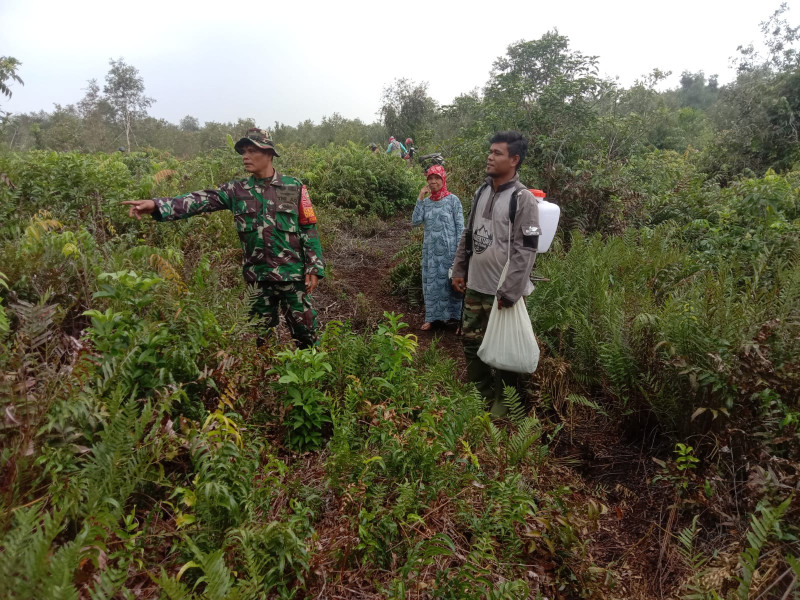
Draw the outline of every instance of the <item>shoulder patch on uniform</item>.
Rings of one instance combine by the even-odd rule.
[[[306,225],[315,224],[317,221],[306,186],[302,184],[301,191],[301,195],[299,221],[301,225]]]
[[[522,231],[524,236],[537,236],[541,234],[541,230],[536,226],[525,226]]]

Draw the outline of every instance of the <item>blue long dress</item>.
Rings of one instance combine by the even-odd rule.
[[[421,201],[417,201],[412,217],[412,225],[417,226],[424,223],[425,228],[422,252],[422,281],[426,315],[424,321],[429,322],[440,320],[461,319],[462,297],[455,294],[452,290],[448,276],[464,226],[462,207],[458,197],[451,193],[435,202],[428,197]]]

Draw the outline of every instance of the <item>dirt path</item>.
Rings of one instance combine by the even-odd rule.
[[[453,376],[460,377],[464,375],[464,360],[460,339],[451,327],[422,332],[420,328],[424,321],[424,305],[411,305],[408,299],[392,294],[390,275],[392,269],[399,261],[393,257],[402,249],[412,242],[412,229],[409,217],[398,217],[388,222],[385,227],[364,239],[342,231],[337,232],[334,245],[325,249],[325,255],[330,267],[329,277],[314,295],[321,327],[331,320],[350,320],[356,329],[368,330],[383,318],[384,311],[403,314],[403,321],[410,325],[405,331],[416,335],[419,343],[419,351],[427,349],[433,341],[458,363],[460,371]]]

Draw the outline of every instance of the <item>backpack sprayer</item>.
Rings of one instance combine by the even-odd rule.
[[[554,238],[560,217],[560,207],[556,204],[545,200],[546,194],[542,190],[534,189],[528,190],[533,194],[536,199],[538,204],[539,222],[541,233],[539,237],[537,252],[542,253],[547,252]]]

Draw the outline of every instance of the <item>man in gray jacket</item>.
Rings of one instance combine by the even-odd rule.
[[[530,275],[535,263],[540,232],[537,201],[519,180],[517,172],[527,153],[528,142],[520,132],[507,131],[495,134],[490,141],[491,146],[487,160],[486,181],[475,193],[467,226],[464,230],[454,259],[452,284],[456,291],[465,294],[462,322],[463,328],[463,344],[467,367],[467,375],[486,399],[494,416],[502,417],[508,412],[502,400],[504,386],[516,387],[519,382],[519,374],[498,370],[494,371],[477,357],[495,297],[501,310],[512,306],[533,291]],[[506,277],[502,285],[498,287],[501,273],[508,259],[509,265]]]

